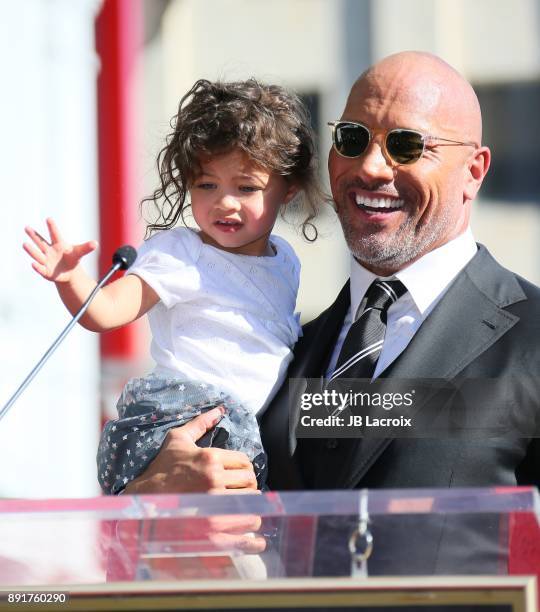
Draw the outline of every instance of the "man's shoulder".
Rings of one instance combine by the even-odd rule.
[[[540,338],[540,317],[537,316],[540,311],[540,287],[526,279],[514,273],[515,279],[524,293],[524,299],[508,306],[507,310],[513,314],[519,317],[522,328],[531,336],[529,340]]]
[[[315,318],[311,320],[307,323],[303,324],[302,328],[303,334],[303,338],[309,337],[315,333],[323,326],[324,326],[330,314],[332,307],[332,305],[328,307]]]
[[[523,290],[528,300],[532,300],[536,302],[540,302],[540,287],[528,280],[515,273],[513,273],[518,283]]]
[[[478,252],[465,268],[463,272],[472,284],[462,285],[462,289],[468,287],[475,286],[474,293],[469,293],[468,306],[475,304],[477,308],[482,304],[473,296],[483,295],[482,299],[491,303],[494,313],[498,312],[502,316],[501,323],[507,319],[511,333],[502,337],[503,343],[511,342],[513,347],[520,346],[526,351],[530,351],[531,347],[540,347],[537,340],[540,336],[540,318],[538,314],[540,307],[540,287],[499,263],[484,246],[480,245]],[[462,309],[463,305],[457,298],[456,305]]]
[[[318,333],[330,323],[336,324],[337,323],[342,324],[346,313],[350,305],[350,281],[347,280],[332,304],[331,304],[315,318],[303,325],[302,329],[303,333],[303,338],[309,338]]]
[[[334,302],[315,318],[302,326],[302,335],[294,348],[295,359],[293,363],[295,367],[303,362],[307,356],[312,355],[314,352],[318,354],[325,354],[334,344],[341,329],[346,314],[350,304],[350,296],[349,281],[347,281]]]
[[[499,263],[486,247],[478,244],[479,248],[476,255],[465,268],[464,271],[477,288],[496,304],[504,308],[514,304],[530,300],[537,302],[540,298],[540,287]]]

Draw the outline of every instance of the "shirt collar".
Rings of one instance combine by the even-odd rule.
[[[429,252],[413,263],[389,277],[384,277],[385,281],[398,278],[405,286],[422,316],[431,305],[443,292],[455,277],[475,255],[477,247],[471,230],[469,226],[466,231],[456,238]],[[351,302],[351,312],[355,321],[358,309],[370,285],[378,276],[368,270],[351,257],[351,273],[350,280]]]

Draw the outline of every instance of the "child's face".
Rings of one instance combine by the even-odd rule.
[[[274,173],[269,173],[253,163],[244,153],[236,149],[228,153],[208,160],[201,160],[201,173],[194,181],[190,191],[193,216],[200,229],[200,238],[206,243],[221,249],[239,254],[259,256],[272,254],[269,249],[268,237],[273,227],[281,205],[290,201],[297,191],[286,179]]]

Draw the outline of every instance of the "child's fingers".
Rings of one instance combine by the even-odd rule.
[[[23,248],[32,259],[41,264],[45,264],[46,260],[44,254],[33,245],[28,243],[23,243]]]
[[[34,234],[39,240],[41,243],[47,246],[51,246],[48,240],[43,237],[37,230],[33,230]]]
[[[77,257],[80,258],[92,252],[98,248],[98,243],[95,241],[90,241],[77,245],[75,245],[73,249]]]
[[[32,268],[45,279],[49,280],[50,276],[47,267],[36,262],[32,262]]]
[[[62,242],[62,238],[60,233],[56,224],[52,218],[46,218],[46,222],[51,240],[52,244]]]
[[[27,235],[31,238],[34,243],[40,250],[44,255],[46,252],[46,250],[49,244],[37,231],[32,228],[28,226],[24,228]]]

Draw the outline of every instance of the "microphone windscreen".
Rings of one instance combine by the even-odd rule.
[[[120,264],[120,269],[125,270],[129,268],[134,262],[137,256],[137,252],[136,249],[129,245],[124,245],[116,250],[112,258],[113,264]]]

